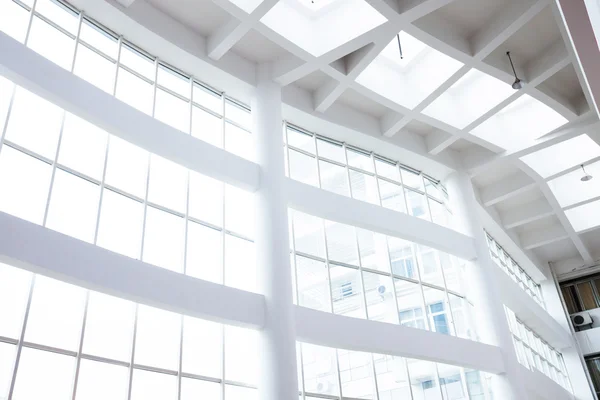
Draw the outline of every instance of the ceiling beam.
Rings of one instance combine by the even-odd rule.
[[[136,0],[116,0],[116,2],[126,8],[131,6]]]
[[[481,188],[480,191],[480,196],[482,204],[486,207],[490,206],[531,189],[536,186],[536,182],[526,174],[520,172],[514,174],[495,183]]]
[[[459,139],[457,136],[449,134],[440,130],[436,130],[429,134],[426,138],[427,151],[432,155],[436,155],[450,146],[454,143]]]
[[[569,236],[561,224],[555,224],[545,228],[521,232],[519,235],[521,245],[524,249],[529,250],[569,238]]]
[[[512,229],[517,227],[549,216],[554,214],[554,210],[545,199],[539,199],[516,207],[507,211],[499,213],[503,226],[508,229]]]

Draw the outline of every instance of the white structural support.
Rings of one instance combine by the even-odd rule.
[[[449,177],[446,183],[450,196],[454,199],[456,207],[454,211],[457,228],[464,233],[474,237],[478,261],[469,263],[467,271],[473,282],[469,286],[470,296],[476,305],[475,310],[476,320],[481,322],[478,326],[478,334],[484,342],[498,346],[503,349],[503,358],[505,369],[505,374],[497,375],[493,378],[493,386],[495,397],[508,400],[518,400],[528,398],[525,390],[520,372],[522,368],[518,362],[502,301],[494,280],[494,266],[489,252],[483,226],[477,213],[472,211],[477,210],[478,205],[470,178],[466,173],[461,171],[453,174]]]
[[[124,256],[7,214],[0,211],[0,260],[14,266],[76,285],[151,306],[204,319],[258,329],[264,325],[264,299],[260,295],[193,278]]]
[[[265,400],[296,399],[298,394],[298,387],[295,339],[296,341],[292,295],[292,281],[289,252],[287,208],[285,193],[285,168],[281,127],[281,87],[270,79],[270,70],[268,65],[260,65],[259,70],[258,83],[252,103],[253,117],[253,131],[256,136],[257,159],[262,170],[261,186],[256,193],[256,238],[255,242],[257,258],[257,284],[260,292],[265,296],[266,316],[264,328],[261,332],[259,342],[259,398]]]
[[[48,100],[70,112],[135,145],[192,170],[250,191],[257,190],[259,183],[259,169],[256,164],[197,139],[155,119],[148,115],[130,106],[126,105],[118,99],[65,70],[2,32],[0,32],[0,73],[17,84]]]

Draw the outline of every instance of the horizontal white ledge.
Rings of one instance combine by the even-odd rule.
[[[94,124],[110,133],[146,150],[177,163],[192,170],[250,191],[258,190],[260,182],[260,170],[257,164],[204,142],[163,123],[128,105],[84,80],[58,66],[29,48],[0,31],[0,73],[17,84],[74,114]]]
[[[434,248],[467,260],[472,260],[476,258],[474,239],[453,230],[422,219],[399,212],[317,188],[288,178],[286,184],[289,206],[299,211],[333,221],[407,240]]]
[[[533,396],[540,396],[538,397],[531,397],[534,398],[541,399],[564,400],[572,400],[576,398],[556,382],[537,370],[528,370],[524,365],[519,365],[520,371],[520,376],[528,392]]]
[[[496,374],[505,372],[501,348],[474,341],[428,331],[393,324],[337,315],[297,306],[295,306],[297,340],[313,344],[355,351],[368,352],[426,360],[465,367]]]
[[[0,261],[36,273],[86,288],[140,303],[174,312],[217,322],[258,329],[263,327],[265,319],[264,296],[194,278],[145,263],[113,252],[4,213],[0,211]]]

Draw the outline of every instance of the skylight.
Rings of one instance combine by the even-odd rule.
[[[512,94],[515,91],[507,84],[480,71],[472,68],[466,75],[461,78],[422,112],[430,116],[447,123],[457,128],[462,129],[484,114]]]
[[[400,32],[400,40],[404,59],[400,59],[397,37],[393,39],[376,58],[356,79],[357,83],[407,108],[414,108],[453,74],[462,67],[462,63],[428,46],[422,42],[404,32]]]
[[[582,170],[578,169],[548,182],[550,188],[555,196],[562,208],[595,198],[600,196],[600,185],[597,180],[600,179],[600,162],[584,166],[587,173],[596,178],[586,182],[582,182],[581,179],[584,175]]]
[[[571,209],[564,211],[575,231],[580,232],[600,225],[600,200],[599,200]]]
[[[584,134],[528,155],[520,159],[533,169],[544,178],[551,176],[575,166],[586,162],[596,157],[600,157],[600,146],[586,134]]]
[[[503,148],[513,150],[527,147],[536,139],[544,135],[566,123],[567,119],[554,110],[526,93],[480,125],[471,131],[471,133]]]

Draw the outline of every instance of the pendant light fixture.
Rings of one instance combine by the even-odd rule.
[[[400,59],[403,59],[403,54],[400,40],[400,36],[398,32],[397,37],[399,51]]]
[[[513,73],[515,77],[515,81],[513,82],[512,87],[513,89],[518,90],[522,88],[523,87],[523,83],[522,82],[517,76],[512,60],[512,59],[508,50],[506,53],[509,59]]]
[[[579,179],[583,182],[587,182],[593,179],[593,176],[589,174],[585,171],[584,165],[582,163],[581,167],[583,172],[584,172],[584,176]]]

